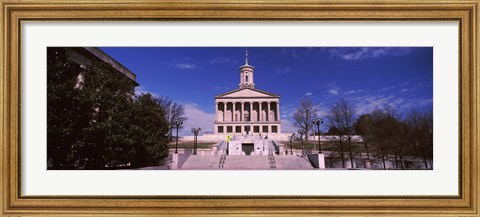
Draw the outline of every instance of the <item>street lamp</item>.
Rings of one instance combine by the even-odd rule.
[[[176,127],[176,138],[175,153],[176,155],[178,152],[178,133],[179,127],[183,124],[183,120],[180,118],[178,118],[174,120],[173,123]]]
[[[302,156],[305,156],[305,152],[303,140],[303,136],[305,133],[305,131],[303,130],[298,130],[298,134],[300,134],[301,143],[302,149]]]
[[[323,124],[323,121],[319,118],[318,117],[316,118],[312,121],[314,125],[317,125],[317,130],[318,130],[317,132],[319,140],[319,153],[322,153],[321,145],[320,132],[320,125]]]
[[[201,128],[197,127],[198,128],[192,128],[191,130],[194,135],[194,147],[193,154],[196,155],[197,155],[197,140],[199,131],[201,131]]]
[[[295,135],[295,133],[291,133],[293,134],[290,136],[290,145],[291,155],[293,155],[293,147],[292,149],[293,145],[293,139]]]

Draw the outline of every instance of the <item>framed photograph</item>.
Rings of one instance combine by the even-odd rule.
[[[33,1],[1,1],[2,12],[1,105],[2,123],[1,216],[159,216],[192,215],[279,216],[317,215],[334,216],[383,215],[452,216],[478,216],[479,111],[478,40],[478,1],[337,1],[217,1],[209,2],[179,1]]]

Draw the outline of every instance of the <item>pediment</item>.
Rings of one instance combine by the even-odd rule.
[[[279,97],[278,95],[261,90],[257,89],[244,88],[242,89],[238,89],[227,92],[216,96],[216,98],[252,98],[250,97],[259,98],[263,97],[267,98],[271,98],[273,97],[275,98]]]

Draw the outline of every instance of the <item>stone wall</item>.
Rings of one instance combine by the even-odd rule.
[[[198,142],[212,142],[217,143],[222,141],[225,140],[227,135],[231,135],[232,137],[243,136],[242,134],[238,133],[232,133],[230,134],[204,134],[200,136],[198,136]],[[289,137],[291,134],[284,133],[281,133],[277,134],[252,134],[255,136],[263,135],[261,136],[263,137],[267,136],[269,140],[282,141],[289,141]],[[179,137],[179,141],[191,141],[195,140],[193,135],[191,136],[185,136]]]
[[[198,142],[212,142],[216,143],[225,140],[227,135],[231,135],[233,137],[239,136],[243,136],[245,134],[235,133],[225,134],[227,133],[223,134],[204,134],[200,136],[198,136]],[[268,134],[261,134],[255,133],[254,136],[258,136],[260,135],[263,137],[267,136],[269,140],[274,140],[280,142],[285,142],[289,141],[292,134],[288,133],[282,133],[274,134],[276,133]],[[334,141],[337,139],[336,136],[326,135],[322,135],[320,139],[322,140],[320,141]],[[193,135],[191,136],[185,136],[179,137],[179,141],[191,141],[195,140]],[[358,135],[356,135],[352,137],[352,141],[355,142],[363,142],[363,138]],[[318,136],[310,136],[309,139],[311,141],[317,141],[318,143]]]

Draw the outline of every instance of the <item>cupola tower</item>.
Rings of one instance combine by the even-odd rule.
[[[244,65],[239,68],[240,72],[240,82],[239,87],[242,88],[254,88],[254,67],[249,65],[248,62],[248,50],[246,50],[245,65]]]

